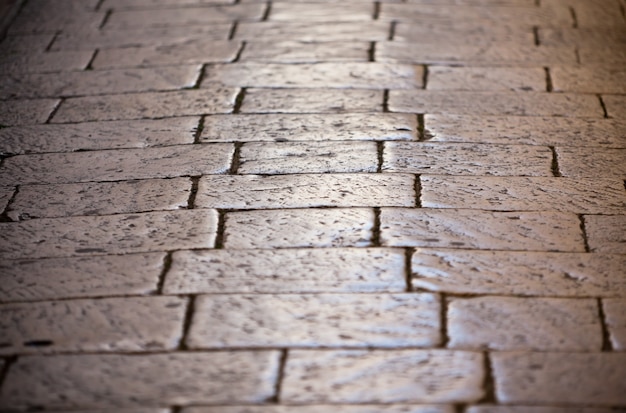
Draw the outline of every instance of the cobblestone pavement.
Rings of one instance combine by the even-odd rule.
[[[41,410],[88,413],[607,413],[626,409],[626,0],[25,0],[0,46],[0,411]]]

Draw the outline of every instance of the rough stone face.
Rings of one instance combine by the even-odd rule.
[[[55,36],[54,34],[29,34],[17,35],[7,34],[7,35],[0,44],[0,54],[4,58],[2,59],[20,55],[27,55],[43,53],[53,41]]]
[[[546,91],[546,86],[545,71],[539,68],[498,68],[460,67],[439,67],[435,66],[428,69],[428,74],[427,89],[432,90],[482,90],[505,91]]]
[[[367,112],[382,112],[383,98],[383,92],[374,90],[351,90],[329,89],[317,89],[313,95],[309,89],[251,89],[246,91],[241,113],[335,113],[354,112],[358,113]]]
[[[585,229],[587,236],[589,245],[591,252],[626,254],[626,215],[589,215],[584,217]]]
[[[374,213],[372,209],[359,208],[337,209],[318,209],[252,211],[227,213],[224,237],[224,247],[237,249],[256,248],[322,247],[365,247],[371,245],[372,232],[374,221]]]
[[[367,62],[369,58],[368,53],[370,47],[370,43],[361,41],[357,42],[336,41],[332,42],[314,43],[295,41],[279,41],[275,42],[259,41],[251,41],[247,43],[239,61],[246,62],[291,63],[347,62]]]
[[[8,55],[3,55],[0,50],[0,56],[2,56],[2,62],[0,62],[0,73],[7,75],[11,73],[38,73],[59,72],[75,70],[84,70],[87,66],[93,55],[92,51],[65,51],[23,55],[24,54]],[[3,82],[8,79],[4,77]]]
[[[406,287],[405,276],[404,251],[398,249],[376,248],[343,248],[339,249],[231,250],[179,251],[173,254],[171,267],[167,274],[163,289],[166,294],[213,293],[350,293],[403,292]]]
[[[595,408],[575,407],[571,406],[567,407],[556,407],[552,406],[548,407],[534,406],[510,406],[483,405],[479,406],[470,406],[467,411],[467,413],[611,413],[615,411],[610,408]]]
[[[604,48],[607,46],[615,46],[619,47],[626,43],[626,37],[623,30],[612,28],[594,28],[591,30],[588,28],[574,28],[570,27],[540,27],[538,30],[540,45],[561,46],[577,46],[582,49],[591,48]]]
[[[584,67],[575,67],[559,66],[550,68],[550,72],[555,91],[562,92],[593,93],[626,93],[626,69],[622,68]]]
[[[603,309],[606,319],[607,329],[608,327],[611,342],[613,349],[619,351],[626,351],[626,299],[622,298],[617,299],[606,299],[602,300]]]
[[[164,405],[202,403],[247,403],[262,402],[273,395],[279,362],[279,351],[240,351],[234,352],[145,354],[139,355],[60,355],[53,357],[32,356],[20,358],[11,368],[5,380],[0,398],[0,408],[21,408],[33,405],[45,405],[54,408],[88,408],[148,405]]]
[[[496,384],[495,389],[498,400],[507,404],[584,404],[607,405],[623,405],[626,400],[626,353],[541,353],[497,352],[491,354]]]
[[[102,7],[106,9],[126,10],[139,9],[151,9],[166,8],[194,5],[208,5],[231,4],[235,2],[232,0],[105,0]]]
[[[33,124],[38,124],[45,123],[55,109],[59,104],[61,100],[53,99],[39,99],[35,100],[24,100],[0,101],[0,125],[5,126]]]
[[[623,67],[626,63],[626,51],[618,44],[609,44],[603,47],[595,44],[596,47],[582,47],[578,49],[581,62],[586,65],[593,65],[593,67],[601,67],[603,64],[610,68]]]
[[[283,21],[290,22],[305,21],[309,22],[314,21],[322,22],[333,21],[337,22],[370,21],[374,11],[371,4],[359,4],[355,3],[337,4],[332,3],[326,4],[322,7],[316,4],[296,4],[289,2],[277,2],[272,8],[269,19],[271,21]]]
[[[560,173],[564,176],[576,178],[582,178],[591,176],[598,177],[610,177],[626,179],[626,149],[571,148],[565,147],[560,147],[556,149]]]
[[[597,301],[593,299],[544,298],[497,297],[479,297],[464,299],[451,299],[448,305],[448,334],[450,338],[447,347],[465,349],[518,350],[558,351],[602,351],[602,329],[599,317]]]
[[[624,119],[626,116],[626,98],[622,95],[603,95],[602,98],[607,110],[608,116],[613,118]]]
[[[310,21],[307,19],[296,22],[281,21],[255,22],[244,22],[238,24],[234,39],[239,40],[274,40],[284,41],[286,39],[311,42],[332,41],[380,41],[387,40],[389,33],[389,23],[376,21],[348,22],[350,21],[336,22],[329,21],[321,22]]]
[[[281,394],[281,400],[286,403],[349,403],[354,402],[375,403],[379,402],[386,403],[408,402],[423,403],[447,403],[476,401],[483,396],[482,383],[484,375],[482,354],[477,352],[450,351],[444,350],[405,350],[383,351],[350,350],[332,351],[309,351],[295,350],[289,352]]]
[[[381,212],[381,243],[385,246],[405,246],[474,249],[581,252],[585,250],[580,227],[580,221],[576,215],[556,212],[491,212],[474,210],[452,209],[447,210],[427,209],[383,208]]]
[[[407,41],[406,46],[411,47],[409,43],[418,42],[422,45],[436,44],[442,47],[448,47],[456,44],[475,45],[480,44],[485,46],[490,45],[495,46],[499,43],[510,44],[518,44],[521,48],[534,44],[534,37],[532,29],[513,24],[484,25],[478,24],[468,24],[442,25],[435,22],[427,22],[415,25],[410,22],[397,22],[393,37],[393,42],[400,42]],[[423,0],[422,4],[437,4],[431,0]],[[464,0],[453,0],[457,4]],[[470,3],[474,0],[470,0],[465,3]],[[413,3],[420,3],[419,0]],[[516,50],[511,50],[512,54]]]
[[[454,413],[453,406],[435,405],[403,405],[399,404],[389,405],[321,405],[300,406],[296,407],[299,413],[325,413],[331,411],[339,413]],[[294,406],[277,406],[268,405],[264,406],[230,406],[208,407],[187,407],[182,410],[183,413],[288,413],[293,412]]]
[[[31,6],[21,10],[20,12],[12,22],[9,31],[12,34],[47,33],[64,32],[84,32],[97,30],[104,20],[106,15],[106,11],[95,12],[91,11],[69,10],[61,4],[56,9],[49,6],[36,9],[36,3],[31,3]]]
[[[68,351],[155,351],[175,348],[181,338],[187,300],[176,297],[124,297],[118,298],[54,301],[20,304],[0,304],[0,333],[2,344],[0,354],[30,353]]]

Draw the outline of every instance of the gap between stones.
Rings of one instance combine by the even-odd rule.
[[[556,150],[554,146],[549,146],[550,149],[552,153],[552,155],[551,170],[554,177],[562,177],[562,175],[560,172],[558,163],[558,159]]]
[[[588,241],[588,239],[585,228],[585,224],[584,215],[580,214],[579,213],[578,217],[580,221],[580,229],[583,237],[585,252],[591,252]]]
[[[612,345],[610,338],[610,334],[608,326],[606,321],[606,317],[604,309],[602,300],[597,297],[598,311],[602,332],[602,352],[609,352],[613,350]]]
[[[18,194],[20,189],[21,188],[18,184],[15,188],[13,193],[7,204],[5,209],[0,214],[0,222],[14,222],[13,220],[9,218],[8,213],[10,210],[11,205],[13,204]],[[2,164],[2,162],[0,162],[0,167]]]
[[[192,320],[193,314],[195,311],[195,300],[197,295],[193,294],[188,296],[188,302],[183,323],[181,338],[178,346],[176,350],[183,351],[188,350],[186,343],[187,337],[188,336]]]
[[[496,404],[497,402],[495,391],[495,378],[493,372],[493,368],[489,352],[483,352],[484,356],[484,365],[485,375],[483,387],[484,387],[485,393],[484,397],[477,403],[481,404]]]
[[[601,95],[599,93],[597,96],[599,100],[601,106],[604,113],[604,118],[609,118],[608,112],[604,101]]]
[[[267,399],[267,402],[271,403],[280,404],[280,395],[285,373],[286,364],[288,356],[288,349],[284,347],[281,352],[277,374],[277,378],[274,389],[274,396]]]
[[[158,278],[157,286],[155,294],[158,295],[163,295],[163,288],[165,280],[166,275],[169,271],[172,265],[173,260],[172,259],[173,252],[169,251],[171,252],[167,252],[163,260],[163,268]]]
[[[271,12],[272,6],[272,2],[270,1],[268,1],[263,15],[261,19],[261,21],[267,21],[269,18]]]

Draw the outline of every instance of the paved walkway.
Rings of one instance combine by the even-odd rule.
[[[101,413],[606,413],[626,410],[626,2],[622,0],[349,0],[342,1],[116,0],[26,0],[0,47],[0,411],[36,409]]]

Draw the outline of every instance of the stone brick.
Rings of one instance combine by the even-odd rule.
[[[246,93],[241,111],[245,113],[313,113],[382,112],[383,92],[375,90],[316,89],[313,95],[310,89],[249,89]]]
[[[416,288],[455,294],[481,294],[562,297],[588,297],[592,296],[609,297],[626,296],[626,282],[622,275],[626,259],[624,255],[573,253],[445,250],[418,249],[412,258],[412,285]]]
[[[118,215],[91,217],[52,218],[33,220],[16,223],[0,223],[0,259],[26,259],[37,258],[121,254],[195,248],[213,248],[217,229],[217,213],[212,210],[182,210],[180,211],[154,212],[132,215]]]
[[[101,409],[95,410],[91,409],[87,410],[55,410],[55,413],[169,413],[172,411],[168,408],[143,408],[139,408],[121,409],[120,408],[108,409]]]
[[[324,413],[330,411],[338,413],[454,413],[453,406],[435,405],[417,405],[413,404],[407,405],[400,404],[388,405],[367,405],[363,404],[353,405],[318,405],[298,406],[297,409],[299,413]],[[294,406],[266,405],[264,406],[230,406],[208,407],[191,407],[183,408],[182,413],[288,413],[293,412]]]
[[[0,101],[0,126],[7,126],[40,123],[45,123],[54,110],[59,104],[61,100],[53,99],[38,99],[36,100],[18,100]]]
[[[184,6],[207,5],[213,5],[230,4],[234,3],[234,0],[105,0],[101,7],[104,9],[128,10],[137,9],[142,9],[171,8]]]
[[[216,115],[205,118],[204,127],[200,137],[200,142],[273,141],[279,142],[292,141],[321,141],[388,140],[416,140],[417,120],[414,115],[381,113],[373,114],[347,114],[284,114],[262,115]]]
[[[99,122],[61,125],[32,125],[0,129],[1,152],[15,154],[55,152],[71,152],[89,150],[132,148],[144,148],[148,147],[190,144],[194,142],[194,137],[199,121],[199,117],[184,117],[152,120]]]
[[[211,293],[351,293],[402,292],[406,289],[405,277],[404,252],[399,249],[373,248],[349,248],[345,249],[309,249],[180,251],[173,254],[172,265],[166,277],[163,289],[166,294]]]
[[[33,2],[27,7],[22,9],[12,22],[8,33],[15,34],[44,33],[69,32],[84,32],[97,30],[105,20],[106,12],[102,11],[98,12],[81,10],[75,9],[69,10],[59,3],[57,8],[49,7],[37,7],[37,3],[41,4],[41,2]]]
[[[626,66],[626,50],[622,47],[616,45],[608,47],[603,47],[597,44],[596,47],[582,47],[577,49],[579,54],[580,60],[583,65],[588,65],[595,69],[596,68],[600,69],[604,66],[611,68],[618,68]],[[615,85],[617,89],[620,86]]]
[[[0,43],[0,56],[2,56],[3,60],[12,55],[19,55],[44,53],[56,36],[53,34],[36,34],[14,35],[8,34]]]
[[[34,405],[45,405],[54,408],[87,408],[159,405],[212,403],[216,404],[262,402],[273,395],[279,362],[279,351],[238,351],[234,352],[143,354],[139,355],[60,355],[53,357],[33,356],[20,358],[11,368],[5,380],[0,398],[0,408],[22,408]]]
[[[182,337],[187,300],[176,297],[124,297],[120,298],[68,300],[31,303],[0,304],[0,334],[3,338],[0,354],[13,354],[68,351],[151,351],[175,348]]]
[[[3,210],[4,211],[13,195],[15,191],[15,188],[11,187],[0,187],[0,212],[1,214]]]
[[[427,89],[432,90],[482,90],[505,91],[546,91],[546,86],[545,71],[539,68],[491,68],[469,67],[443,67],[435,66],[428,69],[428,74]]]
[[[553,212],[495,212],[461,209],[440,210],[431,209],[384,208],[381,211],[381,243],[385,246],[405,246],[474,249],[581,252],[585,250],[578,217],[572,214]]]
[[[495,389],[498,400],[506,404],[570,404],[623,405],[626,400],[626,353],[532,353],[504,352],[491,354],[496,384]]]
[[[546,147],[514,145],[495,145],[455,143],[451,144],[439,143],[409,142],[386,142],[384,146],[382,172],[426,173],[448,175],[492,175],[515,176],[553,176],[551,168],[552,160],[552,151]]]
[[[533,45],[535,41],[532,28],[511,24],[485,25],[478,25],[467,22],[467,24],[457,23],[453,26],[439,24],[434,21],[416,25],[409,22],[398,22],[395,27],[393,38],[393,42],[409,42],[404,45],[410,48],[410,42],[418,42],[422,45],[433,44],[449,47],[455,44],[474,45],[478,44],[487,45],[500,43],[511,44],[517,44],[522,47]]]
[[[258,41],[247,42],[240,59],[241,61],[246,62],[250,61],[257,62],[288,63],[308,63],[331,62],[367,62],[369,58],[370,43],[366,42],[353,42],[339,41],[318,43],[314,43],[293,41],[264,42]]]
[[[604,299],[602,302],[603,310],[606,319],[606,323],[609,333],[611,343],[614,350],[622,351],[626,351],[626,299],[622,298],[618,299]]]
[[[555,9],[571,8],[576,17],[576,27],[584,28],[605,28],[609,27],[617,29],[626,29],[626,24],[622,15],[623,11],[620,9],[618,1],[595,0],[547,0],[541,4],[542,8]]]
[[[606,177],[626,179],[626,149],[610,149],[557,147],[556,150],[559,168],[560,172],[563,176],[577,178],[582,178],[590,176],[599,177]]]
[[[182,209],[186,208],[191,190],[191,180],[187,178],[177,178],[173,179],[73,184],[21,186],[17,195],[8,212],[8,216],[14,220],[57,217],[118,214]]]
[[[550,72],[555,92],[594,93],[626,93],[626,68],[580,67],[563,67],[559,66],[550,68]]]
[[[223,173],[229,169],[233,148],[231,144],[213,144],[211,145],[181,145],[158,148],[128,149],[105,151],[92,151],[72,153],[55,153],[36,155],[19,155],[5,160],[0,171],[0,183],[40,184],[45,183],[65,183],[160,178],[169,178],[183,176]],[[117,161],[114,167],[110,164],[113,158]],[[186,160],[181,163],[181,157]]]
[[[156,292],[159,275],[162,271],[165,256],[162,252],[113,256],[99,256],[75,258],[59,258],[31,260],[27,258],[19,261],[4,260],[0,265],[0,271],[3,275],[3,281],[0,287],[0,301],[5,302],[47,300],[71,298],[113,296],[111,295],[143,295]]]
[[[230,113],[233,109],[238,90],[231,88],[192,90],[153,93],[142,93],[72,98],[65,100],[51,121],[55,123],[82,122],[88,121],[137,119],[186,116],[219,113]]]
[[[467,411],[467,413],[614,413],[614,410],[610,408],[578,407],[573,406],[565,407],[558,407],[552,406],[548,407],[538,406],[513,406],[491,405],[482,405],[478,406],[470,406]]]
[[[428,208],[462,208],[468,205],[475,209],[510,211],[554,211],[595,214],[620,213],[626,209],[626,195],[623,182],[615,179],[577,178],[578,179],[537,177],[465,177],[421,176],[421,206]]]
[[[589,247],[592,252],[612,253],[621,254],[626,254],[626,215],[588,215],[584,217],[585,229],[587,235]]]
[[[518,93],[514,92],[479,92],[457,91],[427,91],[391,90],[389,94],[389,110],[395,112],[472,115],[501,115],[534,116],[596,117],[603,117],[603,111],[597,97],[592,95],[572,94],[559,94],[535,92]]]
[[[19,73],[21,77],[26,73],[37,73],[58,72],[76,70],[82,70],[86,68],[93,55],[92,51],[61,51],[57,52],[52,52],[36,54],[3,56],[0,65],[0,73],[6,74],[13,73]],[[5,77],[3,81],[8,80]],[[45,87],[48,85],[39,85]]]
[[[311,42],[330,41],[386,41],[389,35],[390,25],[386,22],[373,21],[349,22],[334,22],[330,21],[316,22],[307,20],[296,21],[262,22],[245,22],[238,24],[234,39],[239,40],[273,40],[284,41],[285,39]]]
[[[371,245],[372,232],[374,223],[374,213],[372,209],[359,208],[337,209],[315,209],[252,211],[227,213],[224,237],[224,247],[237,249],[256,248],[322,247],[365,247]]]
[[[453,4],[463,5],[484,6],[514,6],[533,7],[537,5],[533,0],[449,0],[448,3]],[[441,4],[440,0],[407,0],[406,3],[423,4]]]
[[[283,21],[292,22],[296,21],[317,22],[327,22],[331,21],[338,22],[352,22],[356,21],[363,22],[371,21],[374,13],[374,8],[372,4],[345,3],[337,3],[317,4],[313,3],[305,4],[300,4],[288,2],[278,2],[272,6],[268,21]]]
[[[614,118],[623,119],[626,115],[626,96],[622,95],[604,95],[602,98],[607,110],[608,116]]]
[[[432,347],[440,344],[440,303],[438,297],[432,294],[283,294],[279,295],[219,295],[201,296],[196,299],[194,314],[186,343],[191,348],[268,347],[382,347],[388,348],[409,347]],[[369,320],[365,325],[363,319]]]
[[[406,350],[384,351],[348,350],[334,351],[312,351],[294,350],[289,353],[282,386],[281,401],[288,403],[370,403],[374,402],[393,403],[404,402],[427,403],[441,403],[470,402],[479,400],[483,395],[482,384],[484,374],[482,353],[440,350]]]
[[[458,299],[454,298],[450,300],[447,313],[449,342],[447,347],[466,349],[517,350],[562,351],[602,351],[602,328],[600,322],[597,301],[593,299],[497,297],[477,297],[479,298]]]
[[[596,27],[592,29],[586,28],[560,27],[539,27],[538,31],[540,44],[551,46],[577,46],[583,49],[590,48],[603,48],[616,46],[621,48],[626,42],[626,31],[615,28],[602,28]]]

